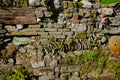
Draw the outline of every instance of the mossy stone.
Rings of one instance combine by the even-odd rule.
[[[85,32],[80,32],[76,34],[75,38],[80,39],[85,39],[87,37],[87,33]]]
[[[13,35],[11,36],[16,35],[24,35],[24,33],[22,32],[13,32],[9,35]]]
[[[70,13],[70,9],[68,9],[70,8],[66,9],[65,8],[64,13]]]
[[[28,5],[28,0],[24,0],[23,3],[23,7],[27,7]]]
[[[63,4],[64,9],[68,7],[68,5],[67,1],[64,1]]]
[[[80,2],[82,1],[78,2],[78,6],[82,6],[82,2]]]
[[[74,7],[74,6],[73,2],[69,1],[68,3],[68,7]]]

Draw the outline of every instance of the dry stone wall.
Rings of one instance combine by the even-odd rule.
[[[52,11],[51,6],[52,5],[46,6],[42,0],[40,5],[35,6],[31,4],[34,8],[29,8],[24,12],[24,7],[20,9],[23,9],[22,11],[18,8],[14,9],[16,10],[20,10],[19,15],[13,16],[12,14],[8,14],[9,16],[5,16],[1,11],[0,15],[4,15],[3,19],[0,19],[0,50],[2,55],[10,55],[15,54],[15,56],[13,56],[7,61],[2,61],[1,59],[1,66],[6,66],[7,69],[7,65],[15,67],[21,65],[19,66],[23,66],[27,68],[31,68],[33,69],[33,73],[34,75],[39,77],[38,80],[64,80],[65,76],[67,79],[65,80],[82,80],[82,77],[79,72],[81,69],[80,65],[76,65],[78,64],[68,66],[66,65],[62,65],[61,59],[65,57],[73,54],[74,53],[76,55],[80,55],[84,50],[88,50],[97,48],[101,48],[101,46],[105,46],[106,45],[108,40],[111,35],[119,35],[120,33],[120,4],[118,3],[110,5],[106,5],[100,4],[100,2],[96,0],[83,1],[72,1],[64,0],[62,1],[58,0],[54,0],[54,6]],[[35,16],[31,15],[29,15],[30,13],[34,13]],[[10,15],[14,18],[9,20]],[[18,22],[13,22],[13,20],[16,20],[16,18]],[[111,74],[110,74],[102,76],[111,76]],[[26,11],[30,12],[29,14],[27,15]],[[17,19],[16,16],[21,16]],[[8,63],[8,64],[3,65],[3,63]],[[12,10],[14,14],[15,14],[14,10]],[[69,64],[69,59],[68,62],[65,62]],[[99,75],[100,77],[103,75]],[[28,17],[23,17],[26,16]],[[76,56],[71,56],[74,57]]]

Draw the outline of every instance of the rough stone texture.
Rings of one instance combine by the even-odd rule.
[[[83,30],[83,32],[87,30],[87,28],[86,24],[73,24],[72,27],[72,31],[78,32],[82,32]]]
[[[82,69],[82,64],[77,65],[80,62],[76,61],[73,65],[70,64],[69,59],[68,59],[68,63],[69,65],[63,63],[67,60],[60,61],[63,59],[67,57],[68,58],[79,56],[85,51],[89,51],[91,49],[97,49],[105,50],[110,36],[115,35],[119,35],[120,33],[120,18],[119,5],[117,4],[111,5],[105,6],[107,5],[101,5],[98,0],[82,0],[83,2],[76,0],[71,1],[65,0],[54,0],[53,4],[52,4],[55,8],[56,9],[51,9],[50,5],[46,5],[44,1],[52,1],[50,0],[40,0],[40,5],[36,7],[30,8],[26,7],[16,8],[12,7],[7,10],[7,6],[5,9],[0,9],[0,51],[1,55],[0,62],[0,69],[6,67],[4,66],[9,66],[13,68],[19,65],[24,67],[28,69],[32,69],[35,76],[39,77],[39,80],[61,80],[60,76],[65,76],[66,74],[70,74],[67,80],[81,80],[84,76],[79,73]],[[104,73],[99,75],[96,71],[91,71],[88,75],[86,74],[89,78],[94,77],[92,80],[97,77],[105,77],[107,76],[111,78],[112,74],[106,71],[102,71]],[[1,59],[3,54],[6,55],[6,53],[15,54],[9,58],[14,57],[14,59],[7,60]],[[11,42],[12,40],[16,48],[10,46],[8,47],[9,42]],[[115,60],[119,60],[119,58],[113,57],[110,56],[109,59]],[[74,44],[71,44],[72,40],[71,39],[75,40]],[[17,25],[22,25],[18,29]],[[93,45],[95,42],[95,47],[90,45]],[[37,3],[35,2],[34,6]],[[0,79],[2,79],[1,76]],[[102,45],[102,49],[101,48]],[[15,49],[15,53],[14,52]]]
[[[80,80],[80,78],[78,77],[72,77],[68,80]]]
[[[66,72],[68,72],[68,68],[66,67],[61,67],[60,71],[61,73]]]
[[[113,10],[114,9],[108,8],[101,8],[97,10],[99,11],[97,12],[107,15],[112,15],[114,13]]]
[[[49,63],[51,64],[49,65],[54,67],[58,65],[58,61],[57,60],[53,60]]]
[[[78,66],[71,66],[69,67],[68,68],[68,72],[73,72],[80,71],[80,67]]]
[[[39,76],[39,80],[54,80],[54,75],[49,75],[40,77]]]
[[[33,14],[34,10],[33,9],[27,8],[15,8],[13,9],[9,8],[8,10],[0,9],[1,15],[1,17],[0,22],[8,24],[35,24],[37,22],[36,19],[34,12]],[[10,12],[7,12],[8,11]]]

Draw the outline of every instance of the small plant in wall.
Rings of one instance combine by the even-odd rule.
[[[21,69],[17,69],[19,70],[15,70],[14,73],[13,75],[12,73],[12,77],[11,80],[30,80],[29,75],[30,75],[29,72],[25,71],[27,70]]]
[[[68,80],[68,79],[70,75],[70,73],[63,73],[62,78],[62,80]]]
[[[89,52],[84,53],[84,55],[83,55],[86,61],[93,61],[97,59],[99,54],[99,50],[95,49],[97,50],[93,50]]]
[[[11,77],[14,72],[13,70],[6,70],[8,71],[4,72],[4,76],[6,80],[12,79],[11,78]]]
[[[106,64],[107,58],[106,57],[102,57],[98,59],[98,66],[100,70],[101,73],[103,71],[103,67],[104,69]]]

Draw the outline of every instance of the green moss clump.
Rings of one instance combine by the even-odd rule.
[[[110,4],[118,2],[120,2],[120,0],[101,0],[100,2],[103,4]]]

